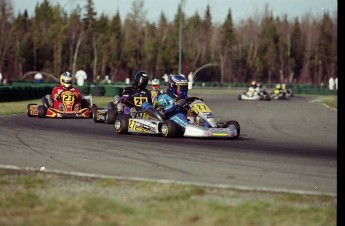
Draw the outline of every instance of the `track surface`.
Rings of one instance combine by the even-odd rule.
[[[294,97],[288,101],[238,101],[236,95],[209,95],[203,97],[205,101],[218,117],[225,120],[237,120],[241,127],[241,134],[238,140],[206,140],[187,138],[165,138],[157,136],[127,135],[116,135],[112,125],[94,123],[91,119],[46,119],[30,118],[25,115],[19,115],[0,117],[0,164],[22,167],[33,167],[38,169],[43,166],[48,170],[56,170],[113,176],[142,178],[188,182],[272,190],[285,190],[310,193],[337,194],[337,111],[303,97]]]

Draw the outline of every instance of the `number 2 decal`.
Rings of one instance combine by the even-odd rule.
[[[146,97],[134,97],[134,102],[136,106],[141,107],[141,106],[143,103],[148,101],[148,98]]]

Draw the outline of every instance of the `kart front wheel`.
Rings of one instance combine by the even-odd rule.
[[[130,116],[126,115],[123,115],[116,117],[114,124],[114,126],[116,133],[121,134],[126,134],[128,133],[128,129],[129,121]]]
[[[232,121],[228,121],[224,124],[224,128],[226,128],[230,126],[230,125],[234,125],[237,131],[237,135],[236,137],[232,137],[231,139],[235,139],[239,137],[240,133],[240,126],[238,122],[234,120],[230,120]]]
[[[45,117],[47,112],[47,108],[45,106],[41,105],[40,104],[37,108],[38,114],[38,118],[44,118]]]
[[[101,122],[98,118],[98,107],[95,105],[93,105],[91,109],[92,116],[93,120],[95,123],[99,123]]]
[[[176,123],[171,120],[165,120],[163,124],[162,122],[161,131],[163,136],[169,138],[176,137],[178,134],[178,127]]]

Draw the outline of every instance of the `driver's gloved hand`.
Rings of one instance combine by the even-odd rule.
[[[185,105],[186,101],[187,100],[181,99],[180,99],[176,101],[175,104],[177,106],[183,107],[181,106]]]

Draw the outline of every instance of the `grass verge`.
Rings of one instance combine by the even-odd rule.
[[[336,225],[336,207],[337,201],[336,197],[263,192],[241,191],[230,189],[201,187],[189,185],[165,184],[149,182],[137,182],[124,180],[102,179],[70,176],[34,171],[25,171],[5,169],[0,169],[0,225],[33,225],[37,226],[50,225],[130,225],[137,226],[148,225],[152,226],[189,225],[207,226],[214,225],[287,225],[302,226]]]

